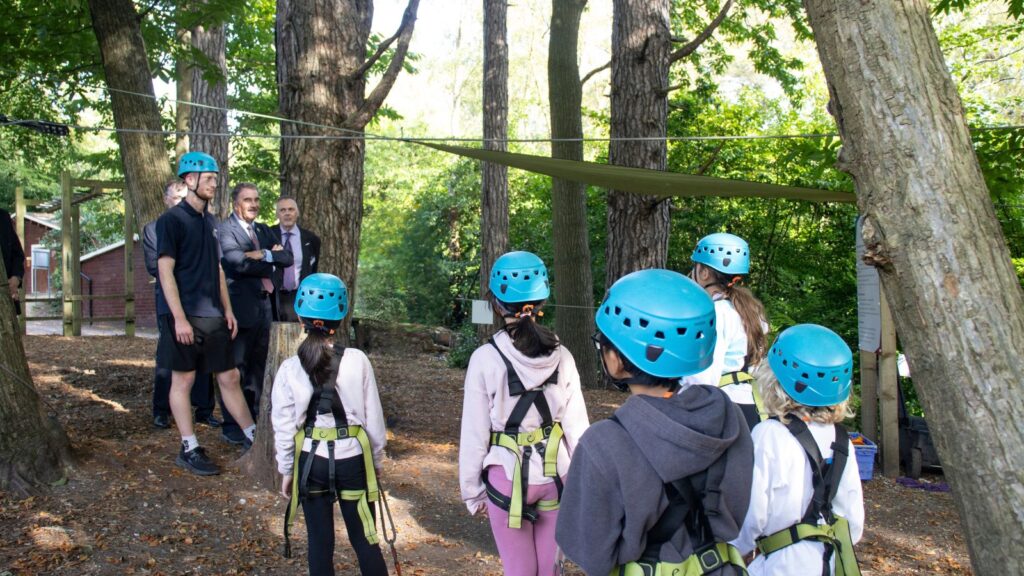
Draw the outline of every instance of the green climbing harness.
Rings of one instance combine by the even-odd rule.
[[[292,494],[286,512],[284,526],[284,557],[291,557],[289,534],[300,502],[311,496],[330,493],[332,503],[335,498],[357,502],[357,509],[367,541],[376,545],[379,541],[376,531],[374,517],[369,504],[379,500],[379,491],[371,448],[365,431],[362,426],[349,424],[335,384],[344,348],[335,344],[328,386],[314,380],[314,392],[307,407],[305,424],[295,435],[295,460],[293,464]],[[366,474],[366,490],[339,490],[336,485],[334,447],[338,440],[355,439],[361,447]],[[309,477],[317,449],[321,442],[326,442],[328,457],[328,490],[310,490]],[[314,426],[317,415],[329,413],[334,417],[336,426],[328,428]],[[302,453],[305,438],[312,440],[309,454],[300,470],[298,455]]]
[[[491,432],[490,445],[505,448],[517,457],[512,482],[512,494],[504,495],[488,481],[485,473],[482,477],[489,500],[497,506],[509,513],[508,528],[521,529],[523,518],[535,523],[538,512],[558,509],[563,486],[557,470],[557,459],[563,435],[561,424],[553,419],[543,389],[548,385],[557,383],[558,375],[557,368],[543,385],[527,391],[507,357],[498,348],[492,337],[489,341],[506,365],[509,395],[518,398],[502,432]],[[557,488],[558,499],[539,501],[531,506],[525,503],[529,483],[530,459],[535,450],[543,459],[543,475],[552,478]],[[542,419],[541,427],[531,431],[520,431],[521,422],[531,407],[535,406]]]
[[[831,576],[831,557],[836,555],[835,576],[861,576],[847,519],[833,514],[832,505],[849,456],[849,435],[841,424],[835,424],[835,440],[833,444],[833,457],[830,462],[823,460],[813,436],[807,426],[797,415],[789,414],[790,422],[786,426],[801,445],[809,460],[812,472],[813,496],[800,522],[758,540],[757,550],[766,556],[803,540],[821,542],[824,546],[822,575]]]
[[[664,484],[664,489],[670,503],[651,529],[646,534],[646,546],[639,559],[613,568],[609,576],[702,576],[713,573],[727,566],[732,566],[737,573],[747,575],[746,565],[738,549],[726,542],[716,540],[708,518],[720,514],[719,502],[720,488],[725,476],[725,457],[721,456],[705,471]],[[681,527],[685,530],[693,552],[680,562],[668,562],[660,560],[660,552],[663,545],[671,540]],[[610,419],[622,427],[621,422],[613,415]]]
[[[764,406],[763,400],[758,387],[752,375],[745,370],[740,370],[721,375],[718,386],[722,388],[729,385],[749,383],[751,389],[753,400],[753,405],[747,404],[737,404],[743,413],[751,430],[757,424],[769,418]]]

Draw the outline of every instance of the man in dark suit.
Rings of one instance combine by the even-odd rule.
[[[6,282],[10,295],[15,304],[16,314],[20,314],[19,295],[19,288],[21,287],[24,274],[25,255],[20,240],[17,235],[9,213],[5,210],[0,209],[0,250],[7,275]]]
[[[281,321],[298,321],[294,309],[294,301],[297,288],[302,279],[318,271],[321,241],[315,233],[296,225],[300,215],[295,198],[283,197],[278,200],[276,212],[279,222],[273,229],[279,236],[285,249],[292,252],[294,262],[292,266],[279,269],[279,278],[275,281],[280,287],[276,320]]]
[[[237,311],[238,334],[234,343],[235,365],[240,369],[244,394],[254,421],[259,410],[272,318],[272,300],[277,297],[274,281],[276,267],[284,268],[293,265],[293,254],[283,249],[278,235],[265,224],[254,222],[259,213],[259,194],[255,184],[241,183],[232,188],[233,213],[219,225],[218,234],[222,256],[221,262],[225,273],[232,308]],[[222,438],[233,444],[241,444],[245,441],[242,431],[226,411],[222,409],[224,416]]]
[[[170,427],[170,413],[169,394],[171,386],[171,369],[168,360],[158,347],[156,361],[152,402],[153,426],[164,429]],[[197,370],[194,384],[191,390],[191,402],[195,410],[195,421],[213,427],[219,427],[221,423],[213,415],[215,404],[214,392],[210,374]],[[158,258],[157,222],[154,220],[143,227],[143,245],[145,265],[149,274],[154,278],[155,302],[157,315],[171,314],[159,283]],[[180,203],[186,196],[188,191],[183,181],[175,177],[165,185],[163,199],[165,206],[169,209]],[[157,321],[158,329],[162,329],[165,323]]]

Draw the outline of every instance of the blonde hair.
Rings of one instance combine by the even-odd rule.
[[[823,407],[814,407],[801,404],[788,395],[778,381],[768,362],[764,360],[753,373],[755,383],[759,388],[765,410],[770,417],[777,417],[784,424],[788,424],[787,414],[795,414],[803,420],[829,424],[839,423],[855,415],[849,407],[849,398],[835,405]]]

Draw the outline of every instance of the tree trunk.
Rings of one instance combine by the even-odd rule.
[[[190,124],[191,106],[185,102],[192,102],[192,73],[190,59],[180,54],[176,59],[175,68],[176,94],[175,117],[176,132],[174,165],[175,167],[182,156],[189,151],[189,138],[188,134]],[[191,32],[186,28],[179,28],[177,32],[178,41],[184,50],[191,46]]]
[[[365,144],[362,138],[364,128],[383,102],[404,62],[414,26],[419,0],[410,0],[396,37],[398,42],[388,67],[376,88],[366,96],[366,74],[370,64],[379,57],[379,52],[367,60],[367,44],[372,17],[372,2],[367,0],[356,2],[333,0],[278,0],[276,27],[277,68],[281,114],[289,119],[332,128],[281,122],[281,196],[294,196],[303,216],[303,224],[322,238],[320,271],[338,275],[347,285],[352,305],[356,302],[356,277],[361,231]],[[303,135],[346,136],[346,140],[306,139],[288,138]],[[341,333],[346,336],[351,313]]]
[[[296,355],[299,345],[304,338],[302,327],[296,322],[285,323],[276,322],[272,325],[263,388],[263,394],[261,399],[256,433],[253,446],[237,461],[243,472],[265,489],[277,491],[280,485],[280,476],[277,471],[273,427],[271,420],[271,399],[274,380],[279,367],[287,358]]]
[[[557,302],[561,307],[556,316],[556,330],[561,340],[575,357],[583,386],[590,388],[599,386],[597,355],[589,339],[595,331],[593,307],[593,289],[586,201],[586,184],[552,178],[552,225],[554,252],[554,277],[557,287]],[[581,111],[582,90],[577,59],[577,49],[581,16],[587,0],[553,0],[548,59],[548,78],[552,139],[581,139],[583,135]],[[583,161],[583,142],[579,141],[552,142],[552,157],[579,161]]]
[[[483,122],[484,148],[491,150],[507,151],[508,113],[508,85],[507,0],[484,0],[484,13],[483,112]],[[507,166],[484,162],[481,165],[481,266],[480,279],[481,295],[487,295],[490,269],[499,256],[508,251],[509,214]],[[482,338],[489,336],[495,329],[495,324],[478,326],[478,335]],[[500,322],[499,318],[495,315],[495,323]]]
[[[210,24],[199,24],[192,30],[191,39],[193,48],[205,55],[209,62],[207,67],[196,65],[192,66],[192,100],[197,106],[193,106],[190,114],[190,142],[192,150],[206,152],[215,158],[219,167],[218,192],[213,201],[211,208],[218,219],[226,218],[232,211],[232,204],[228,187],[229,141],[228,136],[213,136],[209,134],[226,134],[228,130],[227,114],[226,59],[226,35],[223,23]]]
[[[88,0],[94,32],[98,40],[116,128],[120,130],[144,130],[152,133],[118,132],[118,141],[126,182],[125,194],[134,212],[136,222],[144,224],[156,219],[164,210],[162,199],[164,185],[172,175],[162,130],[161,117],[154,95],[152,80],[140,27],[139,17],[131,0]]]
[[[13,303],[7,290],[0,290],[0,491],[7,491],[20,497],[26,497],[35,493],[37,487],[45,486],[63,478],[65,465],[70,464],[70,447],[69,440],[58,422],[46,413],[42,399],[32,382],[27,363]],[[0,279],[7,279],[7,272],[0,257]]]
[[[659,170],[666,170],[667,93],[671,46],[668,0],[613,0],[613,16],[611,98],[611,114],[609,164]],[[642,269],[665,266],[667,259],[670,199],[659,199],[611,190],[608,194],[606,268],[606,287],[627,273]],[[654,140],[620,141],[616,138],[655,138]]]
[[[1018,383],[1024,368],[1024,300],[971,143],[964,112],[930,22],[928,1],[893,2],[872,0],[804,0],[831,94],[830,108],[837,121],[842,140],[839,167],[853,176],[864,221],[865,258],[878,268],[946,474],[963,521],[973,565],[978,575],[1024,573],[1024,511],[1024,395]]]

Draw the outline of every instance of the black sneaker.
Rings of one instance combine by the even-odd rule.
[[[153,419],[153,427],[161,429],[167,429],[170,427],[169,416],[165,414],[156,414]]]
[[[252,446],[253,445],[253,441],[248,439],[248,437],[244,437],[246,438],[242,444],[242,452],[243,454],[247,452]]]
[[[200,446],[190,451],[186,452],[183,445],[176,460],[176,464],[185,468],[195,474],[203,476],[216,475],[220,473],[220,470],[207,456],[204,449]]]
[[[244,446],[247,440],[247,438],[243,432],[237,428],[229,431],[222,430],[220,436],[222,440],[230,444],[238,446]]]

